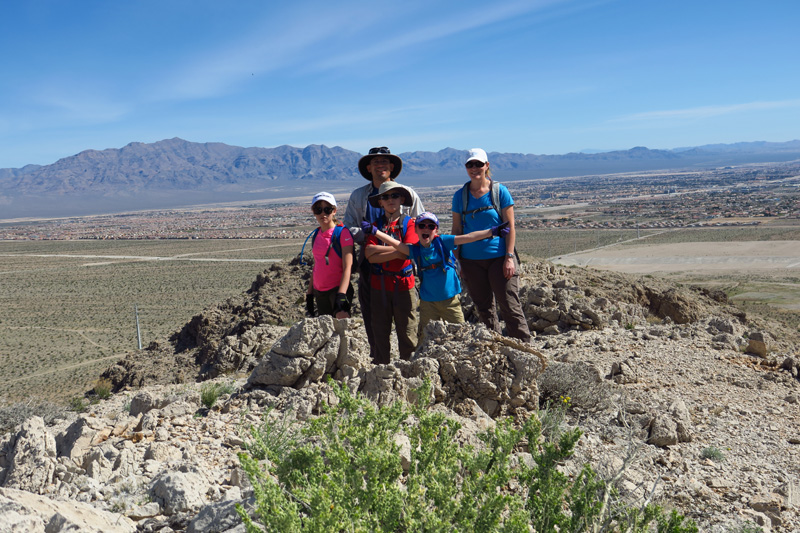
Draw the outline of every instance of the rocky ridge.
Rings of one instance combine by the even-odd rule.
[[[232,505],[252,498],[236,456],[246,438],[246,426],[259,424],[264,414],[306,419],[332,398],[324,377],[330,376],[380,403],[410,399],[425,376],[432,380],[434,406],[462,422],[461,438],[470,443],[499,416],[525,417],[549,401],[570,401],[567,423],[583,430],[574,458],[562,467],[574,475],[586,461],[609,476],[628,463],[619,488],[632,498],[653,490],[658,501],[695,519],[703,531],[730,531],[752,522],[766,531],[800,531],[800,480],[796,466],[800,457],[800,356],[789,332],[778,330],[727,305],[723,294],[581,269],[564,270],[545,263],[525,264],[521,292],[531,326],[538,334],[528,347],[478,326],[433,323],[411,361],[372,366],[360,320],[301,319],[302,308],[292,296],[301,293],[307,266],[278,264],[259,276],[248,291],[200,314],[170,338],[124,360],[105,372],[117,387],[115,395],[71,419],[48,426],[35,416],[0,441],[0,531],[241,531]],[[209,409],[202,407],[200,391],[207,379],[233,385],[234,392]]]

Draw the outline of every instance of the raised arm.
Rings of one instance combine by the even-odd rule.
[[[383,242],[393,247],[395,251],[402,253],[405,257],[409,256],[410,252],[408,245],[400,241],[381,231],[376,227],[366,222],[362,222],[362,231],[366,234],[370,234],[374,235]]]
[[[509,222],[504,222],[498,226],[494,226],[488,229],[475,231],[465,234],[455,235],[454,240],[456,245],[473,242],[478,240],[490,238],[494,236],[498,236],[507,240],[509,233]]]

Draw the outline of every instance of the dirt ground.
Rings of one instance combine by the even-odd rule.
[[[660,273],[707,274],[745,273],[795,276],[800,275],[800,241],[751,241],[747,242],[703,242],[647,245],[649,244],[605,247],[586,252],[565,255],[552,259],[555,264],[581,266],[626,273],[651,274]]]

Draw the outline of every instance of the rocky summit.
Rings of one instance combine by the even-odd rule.
[[[169,338],[127,356],[104,373],[115,393],[78,414],[49,424],[34,415],[0,439],[0,531],[190,531],[245,531],[233,507],[239,503],[252,510],[253,492],[236,456],[248,440],[248,428],[272,417],[307,420],[333,399],[329,377],[381,405],[413,399],[423,381],[431,382],[432,406],[460,422],[459,440],[479,446],[476,435],[505,417],[521,420],[554,403],[567,405],[565,424],[583,431],[573,456],[559,467],[568,476],[577,476],[585,462],[616,483],[622,495],[634,502],[647,498],[694,520],[702,531],[800,531],[800,355],[795,332],[745,314],[728,304],[723,293],[610,273],[536,263],[523,264],[521,294],[529,324],[536,337],[525,345],[469,322],[461,325],[432,322],[412,359],[372,366],[361,319],[303,318],[300,298],[308,278],[308,265],[278,264],[259,275],[247,291],[199,314]],[[201,399],[202,392],[216,382],[224,392],[209,409]],[[474,321],[470,303],[466,302],[467,317]]]

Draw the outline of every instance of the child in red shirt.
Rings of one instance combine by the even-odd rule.
[[[375,356],[373,360],[374,364],[388,364],[390,360],[390,336],[393,321],[397,335],[400,359],[408,360],[416,348],[418,319],[417,311],[418,299],[415,288],[412,262],[407,256],[378,240],[373,234],[367,238],[365,257],[373,265],[370,278],[371,288],[372,326]],[[414,228],[414,221],[411,217],[401,216],[400,205],[411,206],[414,200],[408,189],[393,181],[387,181],[380,186],[378,193],[370,196],[368,200],[373,207],[382,207],[385,213],[384,218],[375,227],[405,243],[418,243],[418,237]]]

